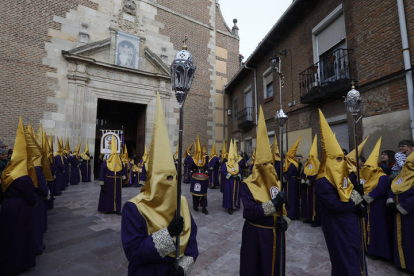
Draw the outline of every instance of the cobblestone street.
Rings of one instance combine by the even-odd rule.
[[[45,236],[46,249],[42,255],[37,257],[37,266],[23,274],[32,276],[65,275],[126,275],[128,263],[123,252],[120,233],[121,225],[121,217],[115,214],[102,214],[97,211],[99,188],[97,181],[92,183],[81,183],[77,186],[71,186],[60,196],[55,199],[55,208],[48,213],[48,230]],[[200,254],[192,271],[192,275],[238,275],[240,243],[243,224],[242,211],[237,211],[231,216],[221,208],[222,194],[217,190],[210,190],[208,195],[209,205],[209,214],[205,215],[200,212],[191,211],[198,227],[198,233],[197,237]],[[321,228],[313,228],[299,221],[293,221],[287,232],[287,275],[330,275],[330,265],[329,258]],[[393,264],[367,258],[369,275],[381,276],[398,275],[410,275],[394,268]],[[139,188],[123,188],[123,203],[138,193]],[[191,199],[189,192],[189,185],[183,183],[183,192],[189,200],[191,207]]]

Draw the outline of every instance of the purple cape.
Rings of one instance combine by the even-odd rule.
[[[104,161],[100,170],[99,181],[104,181],[104,185],[106,189],[104,193],[101,189],[99,200],[98,211],[106,213],[113,212],[121,211],[122,199],[122,193],[121,195],[122,187],[122,180],[123,170],[116,173],[116,177],[114,172],[109,170],[107,166],[107,162]]]
[[[355,212],[355,205],[351,198],[348,202],[341,202],[337,189],[324,177],[317,180],[315,186],[315,193],[320,203],[322,218],[322,228],[330,257],[332,268],[332,276],[362,275],[362,256],[358,218]]]
[[[298,177],[297,178],[298,171],[297,167],[292,163],[291,163],[287,171],[288,172],[285,172],[283,176],[287,181],[287,187],[286,191],[287,197],[287,205],[286,203],[287,216],[291,219],[299,219],[300,215],[300,183]]]
[[[169,256],[161,257],[155,246],[152,235],[148,235],[148,232],[146,222],[138,210],[135,204],[131,202],[126,202],[123,208],[122,222],[121,231],[122,243],[125,254],[129,262],[128,269],[128,275],[131,276],[145,275],[158,276],[163,276],[168,275],[168,271],[174,264],[175,258]],[[196,241],[197,227],[191,216],[191,235],[185,251],[183,255],[194,257],[194,262],[199,254]]]
[[[208,168],[209,166],[209,185],[214,187],[218,187],[220,185],[219,180],[219,172],[220,166],[219,159],[216,155],[216,157],[213,157],[209,163]]]
[[[54,192],[53,190],[54,195],[56,195],[60,194],[63,186],[65,176],[64,175],[65,168],[63,164],[62,159],[60,155],[56,155],[54,159],[54,163],[56,171],[56,179],[54,187]]]
[[[228,180],[226,177],[228,173],[226,163],[222,166],[221,172],[222,178],[223,198],[222,207],[226,209],[236,209],[240,208],[240,181],[231,177]],[[241,174],[240,170],[239,169],[239,174]]]
[[[77,156],[69,156],[69,158],[68,158],[71,165],[70,186],[71,185],[78,185],[80,181],[80,176],[79,167],[81,164],[81,162],[75,157]]]
[[[240,186],[240,192],[244,207],[243,216],[246,220],[243,227],[240,257],[240,276],[263,275],[270,275],[274,276],[279,275],[280,267],[280,246],[281,238],[282,236],[285,243],[285,235],[280,235],[275,228],[275,222],[276,218],[273,216],[265,216],[262,204],[257,203],[247,185],[243,181]],[[285,250],[283,250],[283,263],[285,266]],[[285,267],[283,267],[283,272],[285,271]]]
[[[91,182],[91,173],[92,175],[91,166],[91,160],[94,158],[91,156],[89,156],[90,160],[82,160],[80,168],[82,177],[82,182]]]
[[[14,180],[5,192],[5,196],[0,213],[0,275],[13,275],[21,272],[24,270],[35,266],[36,262],[35,257],[35,253],[34,212],[34,208],[37,203],[37,197],[34,185],[30,177],[26,175]]]

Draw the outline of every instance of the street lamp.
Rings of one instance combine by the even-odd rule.
[[[195,72],[196,68],[193,64],[193,58],[191,54],[187,50],[186,42],[188,38],[185,38],[183,42],[182,50],[176,53],[175,57],[171,66],[171,82],[172,88],[175,92],[175,95],[179,105],[180,110],[179,121],[179,145],[177,173],[178,174],[177,187],[177,205],[176,216],[179,217],[181,212],[181,185],[182,175],[181,171],[182,167],[182,148],[183,126],[183,107],[187,94],[191,87]],[[179,266],[180,246],[180,235],[177,235],[176,240],[176,262],[175,264],[177,270]]]
[[[283,192],[283,166],[284,162],[283,145],[283,127],[286,122],[288,118],[288,115],[284,113],[283,109],[281,107],[280,111],[277,111],[276,117],[278,120],[280,124],[280,145],[281,143],[280,150],[281,157],[280,168],[280,177],[281,189]],[[284,236],[282,231],[278,232],[282,237],[280,241],[280,271],[279,275],[283,275],[284,260],[283,256],[285,248],[283,238]],[[282,207],[280,211],[280,215],[278,219],[281,221],[282,220],[283,212],[283,204]]]
[[[358,151],[357,138],[357,122],[361,119],[362,115],[358,118],[362,105],[362,98],[359,91],[355,89],[354,82],[352,82],[352,86],[350,91],[348,92],[344,102],[345,102],[347,110],[352,114],[354,123],[354,141],[356,156],[357,180],[357,185],[362,185],[360,181],[359,155]],[[359,218],[360,232],[360,236],[362,248],[363,266],[364,275],[367,275],[367,270],[365,260],[365,252],[364,247],[365,249],[364,241],[363,222],[362,218]],[[362,189],[363,191],[363,186]]]

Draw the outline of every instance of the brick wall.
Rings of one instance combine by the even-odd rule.
[[[71,9],[76,9],[80,4],[97,10],[98,5],[92,1],[84,0],[58,0],[26,1],[4,0],[0,2],[0,53],[0,89],[3,100],[1,105],[0,138],[12,147],[18,123],[18,116],[21,116],[26,125],[30,120],[36,129],[44,111],[53,111],[53,106],[47,104],[46,98],[54,93],[48,88],[56,84],[52,79],[47,77],[47,72],[55,72],[55,69],[42,64],[42,58],[46,57],[45,44],[48,39],[48,28],[60,29],[60,24],[52,21],[54,15],[63,16]]]
[[[283,71],[285,78],[285,83],[283,91],[283,110],[289,114],[288,127],[289,131],[293,131],[311,127],[313,134],[319,133],[319,119],[317,108],[321,108],[327,118],[347,114],[341,96],[326,103],[321,102],[310,106],[301,104],[300,99],[299,74],[314,63],[312,37],[312,29],[339,5],[343,2],[347,37],[347,48],[354,49],[355,64],[353,65],[356,72],[357,88],[361,91],[364,98],[364,105],[363,116],[371,116],[384,114],[400,110],[408,109],[408,102],[404,74],[397,76],[388,77],[404,68],[398,14],[396,2],[376,0],[366,1],[329,1],[325,0],[319,2],[315,7],[309,10],[307,15],[297,20],[296,25],[289,26],[289,31],[268,50],[260,52],[260,61],[254,66],[257,70],[257,82],[258,104],[262,105],[269,129],[275,128],[271,125],[271,119],[280,107],[279,96],[279,86],[277,74],[274,74],[274,98],[267,101],[264,100],[263,89],[263,74],[269,67],[269,60],[274,51],[288,50],[287,57],[282,57]],[[239,96],[239,110],[243,103],[243,90],[249,85],[253,85],[253,71],[247,71],[246,76],[229,91],[231,100]],[[408,33],[411,48],[414,44],[414,22],[413,7],[414,1],[405,1]],[[229,130],[233,137],[241,138],[253,135],[252,129],[243,133],[237,129],[237,122],[230,122]],[[353,127],[352,120],[348,117],[350,141],[350,148],[353,148]],[[360,125],[358,129],[359,143],[362,138],[363,131]],[[289,107],[287,106],[295,100],[296,105]],[[411,59],[414,60],[413,53],[411,49]]]

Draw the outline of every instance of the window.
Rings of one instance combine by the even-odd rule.
[[[234,120],[237,120],[238,118],[238,98],[236,97],[233,101],[233,116]]]
[[[273,97],[273,73],[270,67],[264,72],[263,77],[264,96],[264,99],[267,99]]]

